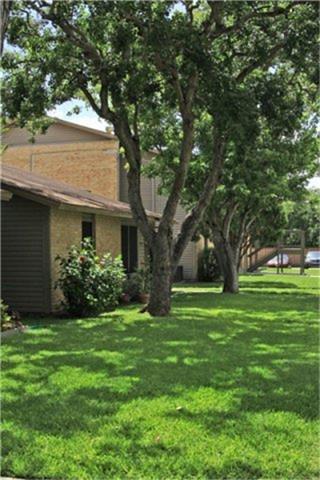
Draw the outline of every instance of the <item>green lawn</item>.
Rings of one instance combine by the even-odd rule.
[[[139,314],[136,306],[123,308],[99,318],[73,321],[59,320],[40,321],[44,326],[4,340],[2,350],[2,389],[3,451],[2,474],[27,478],[64,479],[242,479],[317,479],[319,474],[318,447],[318,310],[317,306],[318,272],[309,270],[306,277],[291,274],[254,276],[242,276],[240,295],[220,295],[218,287],[213,288],[208,285],[184,285],[176,289],[172,314],[169,318],[153,319],[146,314]]]

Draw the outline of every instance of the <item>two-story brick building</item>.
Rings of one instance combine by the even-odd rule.
[[[79,243],[86,235],[94,238],[98,254],[111,252],[113,256],[121,254],[127,271],[131,272],[145,263],[147,253],[142,236],[134,224],[128,203],[128,191],[126,173],[123,162],[120,158],[118,140],[114,135],[61,120],[56,118],[45,134],[36,135],[34,141],[30,143],[30,133],[25,129],[12,127],[3,135],[2,143],[6,148],[2,156],[2,226],[1,230],[2,248],[2,296],[6,302],[21,311],[51,312],[58,308],[62,296],[53,288],[58,276],[56,256],[66,254],[71,245]],[[162,213],[166,198],[158,194],[159,180],[142,177],[142,197],[151,221],[156,221]],[[184,279],[196,280],[197,272],[198,254],[202,246],[201,242],[190,242],[181,260],[180,271]],[[184,210],[179,206],[174,229],[178,230],[185,215]],[[144,161],[150,161],[150,155],[146,153]]]
[[[1,203],[2,223],[1,227],[2,298],[9,304],[20,311],[49,312],[57,310],[62,296],[53,286],[58,276],[56,256],[66,254],[71,245],[80,243],[82,238],[90,236],[94,239],[98,254],[109,252],[114,256],[121,254],[126,268],[130,271],[144,264],[146,253],[143,239],[134,224],[129,205],[119,201],[119,174],[118,141],[113,135],[58,120],[48,128],[47,134],[35,136],[34,143],[29,142],[30,134],[24,129],[12,128],[3,136],[2,141],[6,148],[2,156],[2,178]],[[160,216],[148,211],[150,221],[155,221]]]

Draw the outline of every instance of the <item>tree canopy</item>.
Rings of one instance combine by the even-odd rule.
[[[288,201],[297,202],[304,197],[308,180],[316,173],[318,148],[317,135],[317,121],[315,99],[315,86],[310,77],[303,76],[304,89],[297,83],[292,85],[290,77],[279,70],[264,78],[262,84],[253,81],[251,95],[256,106],[255,116],[251,122],[251,129],[246,131],[247,135],[230,135],[228,140],[223,171],[219,180],[219,185],[204,216],[200,231],[214,243],[225,282],[224,291],[238,291],[237,278],[241,260],[251,246],[259,242],[260,245],[271,245],[281,241],[285,234],[284,229],[300,227],[291,226],[286,214]],[[212,142],[206,119],[203,118],[196,145],[198,160],[191,163],[189,174],[183,194],[184,204],[190,208],[197,199],[207,173],[207,156],[211,154]],[[281,75],[282,96],[272,96],[272,109],[267,108],[271,97],[265,93],[273,89],[276,75]]]
[[[287,228],[304,230],[305,234],[305,241],[306,247],[318,247],[320,242],[319,228],[320,208],[320,189],[312,189],[306,191],[302,198],[295,202],[292,201],[288,203],[286,207],[287,219]],[[286,240],[290,242],[290,237]]]
[[[317,79],[317,51],[315,39],[318,29],[316,19],[317,6],[313,2],[271,1],[232,2],[202,1],[132,2],[78,0],[74,1],[18,0],[13,3],[7,33],[7,43],[12,46],[3,56],[4,81],[2,95],[5,115],[23,126],[33,117],[40,118],[51,108],[71,99],[84,97],[98,115],[112,124],[124,150],[128,164],[129,199],[134,218],[153,254],[153,276],[149,309],[152,314],[166,315],[170,308],[170,293],[172,276],[186,245],[194,233],[214,193],[223,169],[227,141],[230,135],[248,137],[255,128],[256,103],[252,95],[251,82],[261,82],[268,73],[277,72],[266,93],[265,109],[273,110],[272,97],[283,95],[280,71],[290,72],[293,83],[296,76],[311,75]],[[195,132],[203,115],[210,120],[208,127],[213,139],[206,177],[198,200],[183,223],[178,237],[174,240],[172,232],[175,213],[196,151]],[[167,166],[172,180],[163,214],[157,229],[150,225],[141,199],[140,182],[143,150],[153,147],[159,147],[158,163]]]

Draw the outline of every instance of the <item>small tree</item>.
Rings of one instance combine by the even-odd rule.
[[[112,259],[110,253],[100,258],[97,255],[90,239],[85,239],[80,247],[72,246],[66,257],[57,256],[57,260],[60,266],[60,276],[55,288],[60,288],[64,296],[64,300],[63,305],[71,316],[85,316],[98,313],[115,308],[121,295],[125,276],[121,258]]]

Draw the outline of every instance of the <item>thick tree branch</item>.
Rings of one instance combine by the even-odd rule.
[[[129,164],[129,170],[127,174],[128,182],[128,193],[132,212],[134,219],[143,235],[145,240],[151,249],[153,243],[155,231],[150,224],[142,201],[140,184],[141,178],[141,152],[137,142],[133,139],[127,119],[121,118],[121,115],[116,115],[117,118],[114,121],[115,132],[119,139],[121,144],[125,150],[127,159]]]
[[[240,263],[244,255],[248,252],[248,248],[249,250],[251,244],[249,235],[247,234],[244,239],[243,243],[241,247],[240,254],[240,259],[239,257]]]
[[[71,43],[81,49],[84,54],[90,58],[96,67],[101,80],[100,99],[100,107],[90,92],[85,81],[83,81],[80,87],[85,95],[94,111],[101,117],[112,122],[114,126],[116,134],[125,150],[127,159],[130,166],[128,174],[128,179],[129,189],[128,193],[133,216],[147,243],[151,246],[153,241],[154,231],[150,224],[142,201],[140,187],[141,153],[137,139],[134,139],[129,126],[128,120],[122,111],[111,111],[108,104],[108,85],[105,74],[103,64],[103,59],[97,49],[87,39],[81,30],[68,22],[65,18],[61,18],[55,14],[54,9],[55,4],[53,3],[50,8],[49,13],[45,13],[40,7],[35,8],[42,17],[49,20],[54,24],[59,26]]]
[[[277,54],[286,44],[285,42],[280,42],[271,49],[269,51],[264,57],[265,58],[254,61],[250,64],[245,67],[238,75],[236,78],[236,82],[240,83],[252,72],[256,69],[262,66],[266,67],[267,66],[269,65],[271,61],[275,58]]]
[[[176,211],[180,200],[182,190],[185,184],[189,165],[192,155],[194,135],[194,118],[192,110],[194,99],[198,81],[198,76],[196,72],[190,77],[185,95],[181,101],[183,103],[180,107],[182,117],[183,129],[183,138],[181,144],[178,168],[176,170],[174,181],[164,209],[162,218],[159,225],[159,231],[171,229]],[[181,85],[177,82],[177,87]]]
[[[237,265],[239,265],[240,257],[240,252],[241,246],[243,242],[243,238],[245,233],[245,226],[248,214],[248,211],[245,211],[240,221],[239,230],[238,228],[237,234],[237,238],[235,242],[233,247],[234,253],[234,257]]]
[[[195,94],[198,82],[198,74],[196,70],[190,77],[184,92],[182,87],[178,68],[170,58],[165,58],[161,55],[161,51],[157,51],[154,56],[155,64],[159,72],[167,76],[176,94],[183,125],[183,138],[181,144],[179,160],[179,165],[176,171],[174,180],[159,226],[159,232],[164,231],[170,235],[175,214],[185,182],[192,153],[194,130],[194,120],[192,110]],[[136,24],[139,32],[143,39],[147,41],[148,32],[147,27],[139,20],[134,16],[130,15],[128,19]]]
[[[139,142],[139,132],[138,123],[139,105],[136,103],[135,102],[134,109],[133,127],[135,139]]]
[[[82,50],[84,54],[90,58],[100,70],[102,63],[102,56],[96,48],[87,38],[81,30],[74,25],[70,24],[67,19],[57,15],[54,9],[57,3],[59,6],[59,2],[54,2],[50,5],[45,2],[41,2],[41,5],[49,8],[49,12],[46,13],[40,5],[40,7],[34,2],[33,7],[43,19],[51,21],[53,25],[57,26],[65,33],[66,37],[70,40],[72,44],[78,47]]]
[[[194,3],[193,1],[187,0],[183,0],[183,2],[182,2],[184,5],[188,14],[190,21],[191,26],[193,23],[194,18],[193,11],[197,9],[199,7],[199,3]]]
[[[224,26],[222,18],[223,16],[223,2],[220,0],[211,1],[211,0],[207,2],[210,9],[210,13],[207,19],[203,23],[203,31],[202,29],[204,35],[210,37],[212,32],[218,32],[222,30]],[[215,30],[213,30],[214,28],[215,26]]]
[[[224,27],[214,31],[212,31],[210,36],[212,39],[217,38],[223,35],[226,35],[240,31],[244,24],[254,19],[261,18],[271,18],[276,17],[282,15],[286,15],[293,8],[300,4],[304,4],[308,2],[296,0],[289,3],[289,5],[285,8],[279,7],[269,11],[262,11],[265,7],[264,5],[258,9],[252,12],[245,15],[239,19],[232,25],[228,27]]]
[[[223,165],[226,140],[220,132],[215,133],[212,161],[203,190],[197,203],[192,210],[186,217],[181,226],[180,232],[176,240],[173,251],[173,268],[177,268],[176,267],[187,244],[191,239],[209,204],[213,196],[216,189]]]
[[[248,222],[249,209],[244,214],[242,219],[240,225],[238,232],[238,239],[235,246],[236,258],[238,266],[240,266],[240,263],[243,256],[241,253],[243,249],[243,245],[245,241],[248,236],[250,228],[256,220],[257,216],[253,216]]]
[[[81,85],[80,88],[82,92],[83,92],[89,103],[91,107],[97,114],[100,118],[102,115],[102,111],[100,107],[99,107],[91,93],[89,91],[86,85]]]
[[[231,204],[225,216],[223,223],[223,234],[226,239],[230,238],[229,237],[230,229],[233,218],[239,206],[239,204],[235,202],[231,202]]]
[[[192,154],[193,138],[194,132],[193,121],[189,122],[184,122],[183,129],[183,138],[181,147],[179,165],[176,171],[174,181],[164,209],[162,218],[160,222],[159,229],[167,229],[172,226],[177,207],[180,200],[182,190],[185,184],[188,168]]]
[[[102,71],[100,76],[101,80],[101,87],[99,95],[100,97],[101,107],[102,117],[106,119],[113,123],[115,119],[115,113],[110,109],[109,104],[109,98],[108,83],[105,76],[103,71]]]
[[[5,37],[9,21],[10,12],[12,8],[13,4],[13,0],[2,0],[0,3],[0,55],[2,55],[3,51]]]

